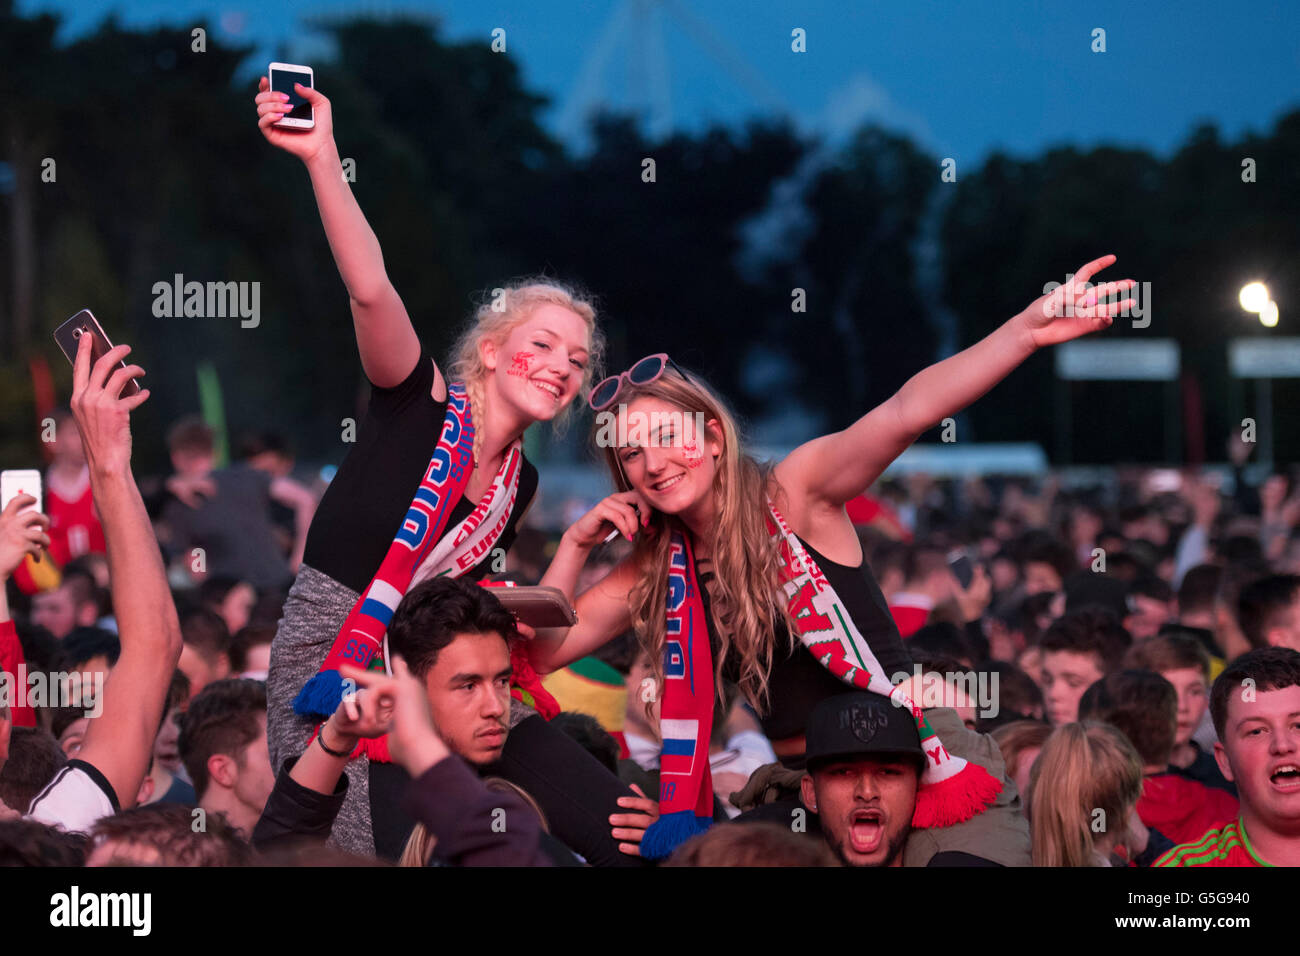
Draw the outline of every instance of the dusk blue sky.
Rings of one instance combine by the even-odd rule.
[[[629,14],[625,28],[603,47],[609,56],[605,70],[594,69],[601,39],[618,9],[637,10],[638,0],[441,0],[426,2],[247,0],[18,0],[21,12],[52,11],[64,17],[64,38],[92,29],[112,10],[128,25],[189,27],[203,18],[216,25],[213,38],[256,44],[262,63],[280,53],[309,62],[326,54],[319,35],[303,27],[304,18],[320,14],[416,12],[437,17],[447,39],[488,42],[495,26],[507,30],[508,55],[518,59],[529,86],[553,99],[546,123],[572,143],[578,105],[599,101],[626,108],[637,92],[658,89],[658,123],[695,130],[712,121],[734,122],[786,109],[800,128],[837,137],[868,118],[908,133],[937,155],[977,162],[995,148],[1025,155],[1062,143],[1138,145],[1167,156],[1199,122],[1212,121],[1230,138],[1250,130],[1263,132],[1286,110],[1300,105],[1300,3],[1296,0],[1047,2],[899,0],[768,2],[760,0],[639,0],[647,15]],[[807,31],[807,53],[791,52],[791,29]],[[1105,28],[1107,53],[1091,52],[1091,30]]]

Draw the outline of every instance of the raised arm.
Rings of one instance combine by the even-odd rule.
[[[529,644],[529,658],[539,674],[549,673],[587,655],[627,629],[632,623],[627,596],[636,580],[636,571],[630,558],[622,562],[601,580],[575,599],[578,578],[592,551],[613,528],[630,541],[648,524],[649,506],[634,492],[621,492],[606,497],[564,533],[555,556],[539,584],[559,588],[575,606],[578,622],[570,629],[538,629],[536,638]]]
[[[1116,261],[1110,254],[1083,266],[1068,284],[1046,294],[976,344],[913,375],[897,393],[843,431],[820,437],[798,447],[776,467],[776,477],[787,493],[838,507],[866,490],[895,459],[925,431],[970,405],[994,386],[1040,347],[1064,342],[1109,326],[1115,314],[1136,304],[1130,298],[1113,304],[1103,301],[1133,286],[1131,279],[1085,288],[1091,277]]]
[[[134,806],[141,783],[149,768],[170,681],[180,657],[181,639],[178,619],[149,517],[131,471],[130,412],[150,396],[147,388],[128,398],[118,398],[125,383],[145,373],[139,366],[113,369],[131,350],[126,346],[115,347],[91,367],[90,335],[81,337],[74,367],[74,389],[71,405],[84,444],[94,502],[100,515],[106,541],[113,604],[122,650],[103,690],[102,714],[90,720],[78,758],[94,766],[112,786],[122,810]]]
[[[386,274],[380,245],[344,178],[340,157],[332,133],[332,113],[329,100],[318,91],[295,84],[295,90],[312,104],[315,124],[312,130],[281,129],[273,126],[287,111],[287,94],[270,91],[266,76],[261,78],[256,101],[260,128],[268,142],[302,159],[308,170],[329,244],[349,296],[361,361],[367,378],[377,387],[392,388],[408,377],[420,355],[420,344],[404,305]],[[435,368],[435,394],[444,394],[441,373]]]

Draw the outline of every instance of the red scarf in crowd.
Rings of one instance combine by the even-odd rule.
[[[912,823],[917,828],[954,825],[978,814],[995,800],[1002,787],[984,768],[950,754],[930,727],[921,709],[888,676],[825,576],[777,510],[769,505],[768,529],[779,541],[781,565],[779,579],[802,644],[835,676],[852,687],[884,695],[913,715],[927,760],[921,776]],[[643,834],[641,853],[648,858],[665,858],[679,843],[708,828],[712,820],[713,793],[708,761],[715,695],[711,650],[689,542],[680,532],[674,532],[670,549],[661,726],[663,753],[661,757],[660,818]]]
[[[376,574],[352,608],[318,673],[305,685],[293,703],[296,713],[324,720],[336,710],[347,688],[338,668],[346,664],[362,669],[385,670],[385,634],[393,615],[409,588],[427,578],[441,575],[460,576],[479,564],[506,529],[517,495],[523,453],[518,439],[506,452],[500,469],[475,510],[453,531],[444,534],[451,514],[465,493],[472,473],[474,428],[464,385],[456,382],[449,387],[447,410],[439,440],[412,502]],[[544,689],[517,642],[513,654],[512,697],[536,708],[548,720],[558,712],[558,705]],[[390,762],[386,737],[362,741],[357,752],[379,762]]]

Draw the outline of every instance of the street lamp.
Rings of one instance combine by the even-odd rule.
[[[1252,282],[1240,288],[1239,301],[1242,308],[1250,312],[1260,312],[1270,301],[1269,293],[1265,285],[1261,282]]]
[[[1271,466],[1273,459],[1273,403],[1270,377],[1257,378],[1256,394],[1261,442],[1260,459]],[[1239,303],[1245,311],[1257,313],[1261,324],[1267,328],[1273,328],[1278,324],[1279,312],[1277,305],[1270,298],[1268,289],[1262,282],[1254,281],[1243,286],[1239,293]]]

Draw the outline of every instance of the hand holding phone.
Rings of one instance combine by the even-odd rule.
[[[24,469],[22,470],[5,470],[0,473],[0,512],[6,510],[13,499],[20,495],[31,496],[35,502],[22,508],[23,511],[33,510],[37,512],[43,512],[42,479],[40,471]]]
[[[42,548],[50,545],[48,517],[40,513],[40,477],[38,472],[23,470],[7,470],[0,474],[0,525],[0,587],[30,553],[39,562]],[[36,484],[31,484],[31,476],[35,476]]]
[[[310,89],[314,87],[314,73],[310,66],[274,62],[269,65],[268,72],[269,89],[272,94],[284,94],[289,99],[277,98],[288,107],[273,124],[286,129],[309,130],[315,127],[313,103],[297,90],[298,86]]]
[[[82,444],[93,481],[96,474],[130,475],[131,444],[130,413],[150,397],[150,390],[137,388],[136,394],[127,394],[127,386],[145,371],[138,365],[125,366],[123,359],[130,351],[130,346],[118,345],[92,363],[92,337],[83,334],[79,339],[73,373],[73,392],[70,405],[81,436]]]
[[[303,84],[305,92],[301,93],[292,88],[283,92],[273,91],[268,76],[264,75],[260,78],[255,99],[259,128],[268,142],[306,162],[333,145],[331,107],[328,98],[315,89]],[[280,120],[293,112],[294,97],[303,98],[311,105],[313,126],[309,129],[284,125]]]
[[[83,309],[58,327],[54,333],[55,340],[71,364],[75,367],[80,340],[84,336],[91,335],[91,365],[95,364],[114,347],[93,314],[87,309]],[[142,390],[134,379],[129,379],[122,388],[118,398],[125,398],[136,395]],[[125,361],[118,361],[118,368],[125,368]]]
[[[965,549],[953,549],[947,556],[949,566],[963,590],[969,588],[974,575],[974,568],[969,555]]]

